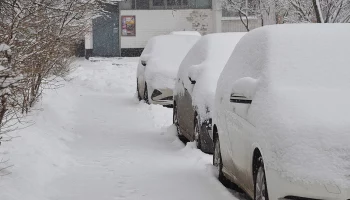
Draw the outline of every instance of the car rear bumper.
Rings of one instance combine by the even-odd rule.
[[[331,185],[318,183],[309,184],[301,181],[291,181],[286,178],[282,177],[279,172],[271,169],[266,169],[268,191],[269,195],[269,199],[274,200],[345,200],[350,199],[350,190],[342,189],[335,185]]]

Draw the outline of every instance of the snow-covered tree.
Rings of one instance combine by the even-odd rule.
[[[279,15],[279,23],[299,23],[304,22],[313,23],[317,22],[322,23],[350,23],[350,1],[348,0],[295,0],[278,0],[276,5],[278,5],[276,10]],[[319,16],[317,15],[319,11]]]
[[[249,23],[250,19],[248,18],[253,17],[260,16],[261,14],[260,9],[258,6],[258,0],[223,0],[222,3],[223,8],[227,11],[232,13],[232,15],[237,16],[239,16],[240,19],[247,31],[250,31]]]
[[[350,1],[348,0],[320,0],[320,5],[325,24],[326,23],[349,23],[350,21]]]
[[[350,23],[350,0],[276,0],[222,0],[223,9],[238,13],[241,20],[248,32],[249,30],[249,16],[253,16],[257,18],[261,19],[262,25],[288,23],[338,23]]]
[[[56,86],[56,78],[60,76],[64,76],[69,70],[70,61],[75,52],[75,44],[83,38],[87,30],[89,30],[88,22],[102,10],[103,6],[108,0],[103,1],[99,0],[1,0],[0,9],[0,44],[6,44],[6,50],[3,50],[0,56],[0,65],[2,65],[0,72],[0,134],[5,126],[2,116],[2,111],[5,115],[10,113],[17,114],[24,114],[30,111],[30,109],[40,97],[44,88],[51,88]],[[16,77],[16,84],[9,84],[8,79]],[[7,91],[3,94],[1,89],[5,87]],[[7,65],[2,64],[6,59]]]

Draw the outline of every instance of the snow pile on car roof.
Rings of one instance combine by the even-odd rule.
[[[175,32],[171,32],[170,35],[188,35],[201,36],[201,34],[199,32],[195,31],[173,31]]]
[[[182,80],[186,88],[192,88],[188,90],[192,96],[192,103],[197,109],[197,111],[202,121],[210,118],[210,113],[206,111],[211,110],[214,100],[217,81],[221,72],[230,56],[235,46],[244,35],[246,33],[221,33],[217,34],[210,34],[202,37],[193,47],[189,52],[181,64],[178,75]],[[184,90],[182,83],[178,83],[177,89],[176,93],[183,94]],[[189,77],[196,81],[195,85],[191,84]]]
[[[177,35],[163,35],[161,36],[157,36],[151,39],[148,43],[144,51],[141,56],[141,60],[147,61],[147,65],[145,69],[145,76],[147,83],[152,85],[153,88],[168,88],[173,89],[175,85],[176,74],[183,59],[191,48],[200,38],[199,36]]]
[[[288,177],[292,180],[302,180],[308,182],[315,182],[319,181],[337,184],[339,186],[350,186],[350,149],[349,145],[350,137],[350,66],[350,36],[350,26],[342,24],[301,24],[297,25],[285,25],[264,27],[248,33],[237,46],[221,76],[217,88],[216,105],[220,104],[221,99],[224,99],[226,104],[230,104],[228,100],[236,80],[246,77],[250,77],[257,80],[257,86],[252,104],[247,111],[247,115],[242,117],[247,119],[256,128],[257,132],[251,133],[253,138],[259,138],[266,166],[280,172],[282,176]]]

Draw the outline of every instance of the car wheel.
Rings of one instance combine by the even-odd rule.
[[[144,99],[145,103],[149,104],[148,91],[147,83],[145,82],[144,96]]]
[[[216,137],[216,139],[214,141],[214,147],[213,160],[213,164],[216,170],[216,172],[218,175],[219,181],[225,185],[229,184],[228,183],[228,180],[226,178],[223,173],[223,166],[220,147],[220,142],[218,137]]]
[[[139,101],[143,100],[142,99],[139,91],[139,83],[137,78],[137,96]]]
[[[201,127],[198,119],[198,115],[196,115],[194,121],[194,140],[196,143],[197,148],[200,149],[201,149],[201,136],[200,132],[201,130],[200,126]]]
[[[181,139],[183,138],[183,137],[180,131],[178,118],[177,107],[174,103],[173,110],[173,124],[175,125],[177,132],[178,137]]]
[[[254,180],[254,200],[269,200],[267,187],[266,180],[266,176],[264,168],[264,166],[261,156],[259,159],[259,164],[257,172],[255,175]]]

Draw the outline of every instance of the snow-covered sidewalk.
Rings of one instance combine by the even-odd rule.
[[[78,67],[72,75],[74,79],[57,91],[51,91],[46,95],[42,106],[44,110],[33,117],[37,123],[27,129],[21,130],[15,133],[22,137],[1,147],[1,155],[9,157],[15,166],[11,170],[13,174],[3,177],[0,181],[0,200],[47,200],[119,200],[123,199],[134,200],[185,200],[189,199],[208,200],[218,199],[222,200],[235,198],[228,190],[217,181],[212,172],[211,162],[212,156],[201,153],[190,143],[186,146],[176,138],[174,127],[170,126],[172,122],[172,110],[158,106],[138,102],[134,96],[136,85],[135,79],[137,59],[101,59],[95,62],[81,60],[74,64]]]

